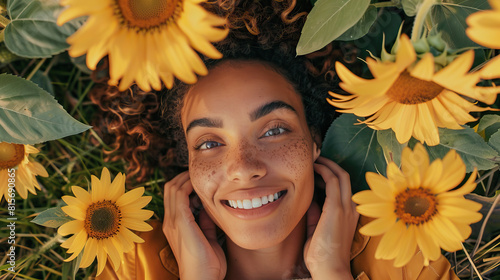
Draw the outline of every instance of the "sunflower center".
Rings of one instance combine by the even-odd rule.
[[[115,13],[126,26],[139,30],[146,30],[159,27],[174,19],[179,14],[182,7],[182,0],[115,0],[116,5],[115,8]]]
[[[433,82],[430,82],[416,78],[411,76],[409,72],[405,71],[398,78],[388,91],[386,94],[390,98],[395,101],[402,104],[418,104],[426,102],[432,100],[442,92],[444,88]]]
[[[109,238],[117,234],[120,228],[121,216],[121,212],[118,207],[115,203],[108,200],[104,200],[99,202],[93,203],[88,207],[84,224],[84,226],[89,236],[98,239],[104,239]]]
[[[14,144],[2,142],[0,144],[0,170],[5,169],[12,168],[20,164],[24,158],[25,152],[25,150],[24,145],[20,144]]]
[[[408,189],[401,193],[396,196],[396,215],[407,224],[413,224],[417,225],[426,222],[431,219],[436,212],[436,199],[434,195],[427,189],[421,188],[416,189]]]

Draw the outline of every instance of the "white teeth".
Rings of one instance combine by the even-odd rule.
[[[261,201],[262,205],[264,205],[268,203],[268,199],[267,196],[263,196],[261,199],[262,203]]]
[[[262,200],[259,198],[253,198],[252,201],[252,207],[255,208],[262,206]]]
[[[246,199],[244,200],[243,201],[243,208],[246,209],[252,209],[252,202],[250,200]]]
[[[251,199],[237,200],[228,200],[228,204],[233,208],[245,209],[249,209],[258,208],[262,206],[272,202],[276,200],[281,196],[280,192],[277,192],[277,193]]]

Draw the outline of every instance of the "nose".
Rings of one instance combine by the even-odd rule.
[[[226,157],[227,175],[228,180],[232,181],[241,182],[257,180],[265,176],[267,172],[266,165],[262,157],[261,153],[256,146],[252,145],[248,143],[243,143],[237,147],[236,147],[229,152]]]

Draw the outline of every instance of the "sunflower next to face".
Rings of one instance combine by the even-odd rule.
[[[435,73],[434,57],[431,53],[427,53],[416,63],[417,56],[414,48],[408,37],[404,33],[400,39],[395,62],[383,62],[368,57],[366,61],[374,79],[364,79],[355,75],[337,61],[336,70],[342,81],[339,85],[351,95],[343,95],[332,92],[328,93],[334,98],[327,100],[330,104],[339,108],[338,112],[351,113],[361,117],[368,117],[364,122],[372,129],[381,130],[392,129],[400,143],[408,142],[411,137],[431,145],[439,145],[439,138],[438,127],[453,129],[462,129],[461,125],[476,120],[468,113],[472,111],[483,111],[489,109],[477,106],[465,99],[461,95],[490,104],[494,102],[500,87],[481,87],[476,85],[481,79],[479,72],[469,73],[474,59],[474,51],[469,51],[461,55],[447,66]]]
[[[500,0],[489,0],[489,4],[493,9],[491,10],[481,11],[474,13],[467,17],[466,21],[469,26],[466,31],[466,33],[470,39],[479,44],[494,49],[500,49]],[[481,70],[481,78],[488,79],[500,78],[500,56],[497,56],[487,63]]]
[[[465,176],[465,165],[458,154],[453,149],[442,159],[437,159],[430,164],[428,155],[422,144],[417,143],[413,151],[408,147],[403,150],[401,170],[394,162],[389,163],[387,170],[387,178],[379,174],[368,172],[366,178],[371,190],[362,191],[355,194],[352,199],[359,204],[357,210],[360,214],[376,219],[360,229],[360,233],[369,236],[383,235],[377,248],[375,255],[376,259],[394,260],[394,266],[401,267],[408,263],[419,249],[422,253],[425,265],[439,258],[441,254],[440,248],[451,252],[461,249],[461,243],[470,236],[471,232],[470,224],[480,221],[482,216],[477,211],[481,208],[481,204],[465,199],[464,195],[475,189],[476,169],[463,186],[455,190],[451,190],[461,183]]]
[[[98,267],[97,276],[103,271],[108,255],[115,270],[119,268],[123,255],[134,247],[134,243],[141,243],[145,241],[130,230],[148,231],[153,228],[144,221],[148,219],[153,215],[153,211],[143,209],[151,200],[151,196],[143,196],[144,188],[137,188],[125,193],[125,176],[120,172],[111,183],[109,170],[104,167],[100,181],[96,176],[91,176],[91,189],[90,193],[77,186],[73,186],[72,190],[75,196],[63,196],[62,198],[68,206],[61,207],[63,211],[75,220],[66,223],[59,227],[58,233],[64,236],[70,234],[74,234],[60,245],[64,248],[68,248],[67,252],[72,254],[66,261],[71,261],[83,251],[80,267],[88,267],[97,256]]]
[[[60,5],[69,6],[59,15],[57,23],[61,25],[73,19],[83,16],[88,16],[86,23],[74,34],[67,40],[70,45],[69,52],[70,56],[76,57],[87,54],[87,65],[91,70],[95,70],[97,64],[104,56],[109,55],[109,85],[119,85],[119,90],[126,90],[134,81],[143,91],[161,90],[161,80],[169,88],[173,86],[174,76],[186,83],[195,83],[197,79],[196,74],[207,75],[206,67],[196,52],[197,51],[211,58],[217,59],[222,56],[211,43],[222,40],[226,37],[228,30],[221,27],[226,23],[225,19],[209,13],[199,5],[203,0],[153,0],[149,1],[135,0],[62,0]]]
[[[15,186],[15,189],[23,199],[27,199],[28,191],[36,195],[36,189],[41,189],[36,179],[36,176],[48,177],[48,174],[43,166],[39,163],[29,158],[29,155],[39,153],[39,150],[30,145],[16,144],[0,142],[0,202],[5,195],[6,200],[9,196],[9,178],[13,181],[11,185]]]

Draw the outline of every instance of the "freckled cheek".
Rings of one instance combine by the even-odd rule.
[[[306,177],[313,177],[313,173],[311,174],[313,160],[312,145],[306,138],[300,138],[286,144],[278,146],[269,153],[269,160],[273,162],[275,167],[281,169],[281,171],[286,172],[289,174],[294,174],[294,179],[297,181],[301,181],[306,179]],[[304,176],[310,173],[310,176]]]
[[[190,155],[189,166],[190,179],[194,189],[202,201],[207,201],[205,202],[213,201],[213,196],[217,189],[218,185],[216,181],[217,174],[217,170],[221,170],[220,169],[222,162],[221,160],[204,160],[194,157]]]

